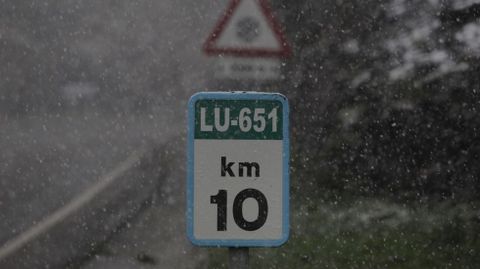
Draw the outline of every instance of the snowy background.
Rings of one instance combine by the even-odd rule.
[[[198,91],[224,89],[250,89],[244,81],[217,81],[212,76],[212,60],[202,54],[202,45],[228,4],[227,0],[171,1],[104,1],[82,0],[13,1],[3,0],[0,12],[0,255],[0,267],[19,268],[226,268],[226,252],[221,249],[202,249],[191,246],[185,238],[184,209],[186,103],[190,95]],[[251,250],[251,262],[256,268],[473,268],[480,263],[479,159],[480,101],[480,0],[396,0],[347,1],[341,0],[270,0],[271,5],[293,49],[293,56],[284,60],[282,81],[254,85],[255,89],[280,92],[288,97],[291,107],[291,162],[292,230],[289,242],[281,248]],[[127,163],[126,173],[78,210],[25,241],[21,237],[84,193]],[[136,154],[140,159],[125,163]]]

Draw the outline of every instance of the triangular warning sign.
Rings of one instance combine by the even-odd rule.
[[[204,44],[204,50],[207,55],[228,55],[240,57],[288,57],[291,53],[291,49],[277,21],[276,21],[266,0],[232,0],[224,15],[218,22],[214,30]]]

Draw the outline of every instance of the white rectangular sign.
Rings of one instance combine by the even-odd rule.
[[[199,93],[193,96],[189,104],[187,199],[187,234],[192,243],[203,246],[279,246],[288,239],[289,229],[289,156],[288,103],[284,95],[267,93]]]
[[[214,74],[217,79],[246,79],[263,81],[276,80],[280,79],[281,75],[281,60],[274,58],[250,58],[228,57],[223,57],[216,59],[215,72]]]

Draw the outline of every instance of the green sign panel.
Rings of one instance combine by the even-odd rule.
[[[283,106],[281,102],[277,100],[217,100],[213,99],[207,100],[198,100],[195,105],[195,139],[238,139],[271,140],[283,140]]]

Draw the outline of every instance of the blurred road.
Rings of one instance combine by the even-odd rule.
[[[50,118],[30,118],[12,121],[2,127],[0,145],[2,149],[0,175],[0,220],[0,253],[8,246],[7,242],[15,241],[27,231],[33,229],[61,209],[67,206],[76,198],[88,191],[112,170],[134,153],[152,156],[152,151],[168,141],[178,130],[176,124],[158,116],[147,115],[113,118],[103,115],[82,113],[84,114]],[[77,236],[85,235],[93,226],[104,225],[104,235],[97,231],[90,231],[91,235],[97,236],[99,240],[106,237],[135,206],[140,206],[141,200],[145,200],[159,182],[157,170],[162,165],[158,163],[144,163],[158,160],[158,155],[141,164],[136,160],[131,160],[127,167],[120,168],[128,172],[142,165],[141,169],[122,181],[125,185],[115,186],[114,191],[110,191],[108,199],[101,203],[82,205],[93,213],[98,207],[113,203],[109,208],[102,208],[107,214],[88,217],[74,213],[63,217],[68,220],[72,218],[82,218],[75,223],[81,225],[69,227],[55,226],[50,229],[68,229],[69,237],[61,240],[78,240]],[[49,262],[48,257],[41,257],[37,262]],[[45,247],[54,248],[37,242],[39,248]],[[123,171],[114,175],[116,177],[124,176]],[[31,252],[32,260],[39,259]],[[130,197],[125,197],[124,192],[130,193]],[[76,249],[75,242],[69,247]],[[119,197],[130,199],[119,201]],[[78,244],[80,250],[83,244]],[[60,253],[51,253],[58,256]]]
[[[123,220],[132,218],[161,184],[163,190],[177,191],[177,201],[182,200],[184,175],[179,173],[173,181],[163,182],[165,174],[165,156],[169,157],[173,138],[180,137],[177,149],[183,154],[184,145],[181,141],[185,132],[185,110],[188,97],[195,91],[203,90],[208,81],[211,68],[201,49],[202,45],[228,1],[202,1],[186,4],[170,0],[136,2],[127,1],[103,2],[94,1],[74,2],[53,2],[46,6],[10,5],[8,10],[14,13],[21,8],[23,13],[4,17],[11,23],[6,34],[6,47],[12,52],[5,60],[17,64],[21,72],[13,73],[6,69],[5,73],[14,84],[9,87],[13,90],[20,86],[28,101],[37,98],[40,105],[50,102],[50,97],[63,103],[53,112],[45,108],[32,112],[21,113],[14,115],[0,113],[0,268],[21,268],[62,267],[68,264],[75,264],[77,256],[97,251],[99,242],[110,239],[110,235]],[[107,178],[113,171],[119,171],[114,188],[106,187],[87,203],[81,196]],[[51,216],[65,216],[63,209],[70,209],[76,200],[88,205],[62,221],[48,222]],[[172,216],[171,226],[182,220],[184,207],[180,206],[181,210],[164,208],[166,216]],[[18,60],[19,54],[39,62],[40,70]],[[174,238],[183,234],[183,226],[177,225],[178,231],[169,231]],[[148,101],[150,108],[137,103],[129,97]],[[46,222],[53,228],[49,232],[37,228]],[[145,154],[138,160],[127,160],[143,150]],[[125,162],[132,166],[124,171],[118,167]],[[29,236],[32,230],[45,232],[41,235]],[[75,90],[84,91],[85,98]],[[17,16],[25,23],[17,23]]]
[[[43,216],[68,202],[74,194],[81,192],[91,184],[125,158],[134,150],[154,140],[153,134],[158,134],[159,126],[156,127],[157,132],[151,130],[162,121],[155,123],[146,121],[142,123],[126,122],[122,119],[95,118],[79,115],[55,118],[33,118],[10,122],[7,126],[3,125],[0,131],[2,138],[0,144],[2,151],[0,155],[2,166],[0,172],[0,196],[2,200],[0,206],[0,214],[3,221],[0,224],[0,242],[5,242],[7,238],[11,237],[28,227]]]
[[[194,247],[187,239],[185,232],[185,168],[185,155],[182,149],[178,152],[178,148],[184,148],[185,141],[181,139],[175,139],[170,142],[165,151],[168,155],[169,170],[161,186],[154,195],[151,205],[140,212],[138,216],[126,223],[121,230],[98,250],[93,257],[84,263],[80,268],[91,269],[128,269],[143,268],[147,269],[162,268],[206,268],[208,255],[205,248]]]

